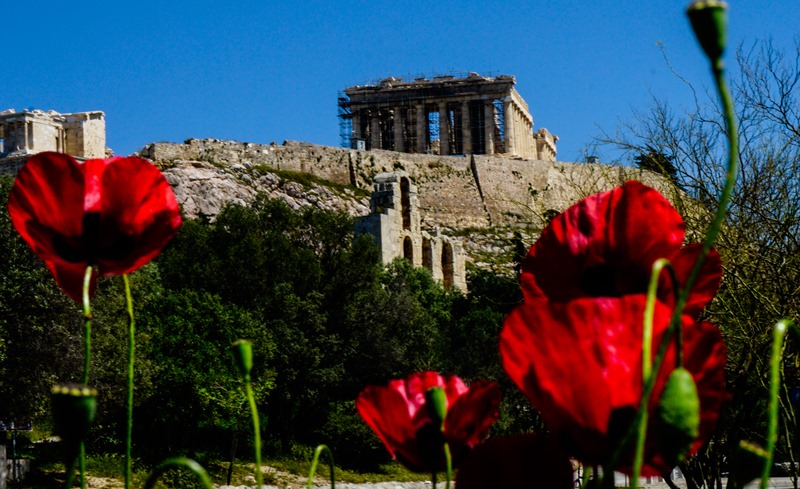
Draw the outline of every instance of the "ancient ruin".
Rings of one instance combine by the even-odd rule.
[[[39,110],[16,112],[13,108],[0,112],[0,157],[29,155],[47,151],[63,152],[79,158],[87,159],[94,158],[104,158],[106,154],[105,116],[102,111],[96,111],[66,114],[50,111],[46,112]]]
[[[370,200],[370,214],[356,220],[356,234],[371,234],[380,250],[382,261],[385,265],[399,257],[407,259],[415,266],[421,266],[430,271],[434,279],[441,282],[447,288],[455,288],[466,292],[465,254],[460,240],[437,233],[433,236],[420,229],[420,215],[417,205],[417,190],[407,173],[401,171],[377,174],[374,179],[374,190]]]
[[[403,152],[448,155],[482,154],[517,157],[525,159],[555,161],[557,138],[544,129],[533,132],[533,120],[527,104],[514,87],[516,79],[509,75],[486,77],[471,72],[467,77],[437,76],[431,79],[418,78],[413,81],[404,81],[400,78],[391,77],[384,79],[377,85],[356,86],[345,89],[338,99],[342,146],[362,150],[379,149]]]

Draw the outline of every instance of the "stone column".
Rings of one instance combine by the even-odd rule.
[[[448,155],[450,147],[449,144],[450,140],[449,127],[449,113],[446,102],[439,102],[439,126],[440,148],[440,155]]]
[[[406,146],[404,138],[404,121],[402,115],[402,108],[398,106],[394,108],[393,114],[394,116],[393,126],[394,130],[394,150],[400,152],[406,151]]]
[[[354,140],[362,138],[361,115],[359,110],[352,112],[352,129],[350,143],[350,148],[354,148]]]
[[[532,122],[526,122],[526,139],[527,143],[526,144],[528,149],[527,153],[527,157],[531,159],[536,159],[536,152],[535,143],[533,139],[532,126]]]
[[[495,153],[494,139],[495,121],[495,109],[493,101],[489,100],[484,107],[484,129],[485,151],[487,155],[491,155]]]
[[[381,142],[382,137],[380,127],[380,114],[377,110],[371,112],[370,125],[370,149],[382,149]]]
[[[505,134],[505,152],[510,155],[516,155],[516,136],[515,132],[517,129],[515,107],[511,101],[511,97],[506,97],[504,100],[504,112]]]
[[[426,153],[428,141],[427,116],[426,108],[424,104],[421,104],[416,106],[416,122],[417,144],[417,152],[422,154]]]
[[[29,136],[28,129],[28,122],[23,119],[22,123],[23,127],[23,143],[22,148],[25,149],[33,149],[28,147]]]
[[[462,113],[462,150],[465,155],[472,153],[472,146],[471,123],[469,105],[469,100],[464,100],[461,107]]]

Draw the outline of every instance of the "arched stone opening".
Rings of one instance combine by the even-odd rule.
[[[403,226],[403,230],[411,230],[411,210],[410,187],[410,182],[408,177],[403,177],[400,179],[401,199],[401,207]]]
[[[454,283],[454,255],[452,245],[448,242],[444,242],[442,247],[441,264],[442,264],[443,284],[445,288],[452,288]]]
[[[433,270],[433,259],[432,244],[430,238],[423,238],[422,243],[422,259],[423,267],[430,271],[432,274]]]
[[[403,241],[403,257],[409,261],[413,264],[414,263],[413,254],[413,243],[411,237],[406,236]]]

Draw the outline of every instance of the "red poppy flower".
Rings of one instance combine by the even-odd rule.
[[[636,181],[629,181],[621,187],[585,198],[554,218],[531,248],[522,263],[520,280],[526,301],[541,298],[564,301],[580,297],[615,297],[646,292],[653,262],[662,257],[670,260],[681,285],[685,283],[701,249],[700,243],[681,248],[685,234],[685,225],[679,214],[659,192]],[[683,312],[696,318],[713,297],[719,285],[721,277],[721,263],[717,252],[712,250],[706,259]],[[672,285],[665,274],[659,287],[659,299],[665,302],[675,299]]]
[[[468,388],[457,376],[443,376],[433,372],[412,373],[407,379],[391,380],[387,386],[369,386],[360,393],[355,404],[361,416],[379,437],[391,455],[411,470],[431,473],[445,470],[444,443],[448,443],[451,453],[453,467],[457,466],[466,453],[485,438],[491,425],[498,417],[498,409],[501,399],[499,387],[495,382],[477,381]],[[441,387],[446,395],[447,404],[443,428],[436,422],[426,402],[426,392],[435,387]]]
[[[157,256],[181,225],[180,211],[171,187],[157,168],[143,159],[132,157],[89,160],[81,164],[67,154],[45,152],[32,156],[18,172],[8,203],[11,219],[17,230],[38,256],[43,259],[64,292],[76,301],[81,301],[84,273],[88,265],[96,266],[101,276],[131,273]]]
[[[572,455],[588,464],[603,464],[616,447],[635,416],[642,393],[642,323],[646,298],[643,294],[611,298],[580,298],[566,302],[535,300],[520,305],[507,317],[500,335],[500,351],[504,368],[510,377],[540,412],[548,428]],[[724,378],[725,348],[717,327],[705,322],[696,323],[689,315],[683,315],[684,343],[684,365],[692,374],[698,389],[701,413],[700,435],[693,445],[691,453],[697,450],[713,431],[721,408],[727,398]],[[672,467],[659,454],[654,436],[648,436],[642,475],[662,475]],[[654,352],[666,330],[672,313],[671,308],[657,301],[655,309],[653,338]],[[671,366],[675,366],[675,353],[672,345],[663,363],[650,404],[650,412],[655,410]]]

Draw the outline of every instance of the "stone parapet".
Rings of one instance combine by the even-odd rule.
[[[367,151],[324,146],[288,141],[283,144],[258,144],[208,139],[189,139],[185,144],[167,143],[153,143],[142,150],[141,155],[166,168],[180,161],[205,161],[222,168],[238,165],[304,172],[341,184],[371,190],[376,174],[404,170],[416,186],[417,207],[420,213],[421,229],[458,229],[495,226],[540,226],[547,211],[561,211],[582,197],[617,186],[629,179],[636,179],[659,189],[669,197],[670,187],[659,175],[635,168],[595,164],[516,159],[479,155],[473,157],[414,154],[379,150]]]

